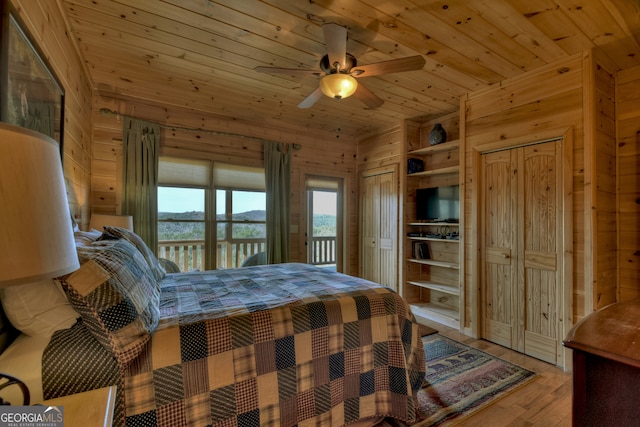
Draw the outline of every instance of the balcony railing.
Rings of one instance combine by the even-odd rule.
[[[219,240],[217,244],[217,265],[219,269],[235,268],[240,267],[245,260],[251,256],[266,250],[266,244],[265,239],[232,239],[231,242]]]
[[[311,238],[310,246],[311,245],[309,254],[310,264],[317,265],[331,265],[336,263],[336,236],[315,236]]]
[[[204,270],[204,240],[165,240],[158,243],[158,257],[170,260],[177,264],[182,272],[196,270]]]
[[[172,261],[178,265],[181,271],[204,270],[205,262],[204,240],[164,240],[159,242],[158,256]],[[252,255],[265,251],[266,244],[264,239],[233,239],[229,241],[218,240],[217,245],[217,269],[239,268],[245,260]],[[336,263],[336,236],[324,236],[322,237],[312,237],[311,244],[310,263],[316,265],[331,265]]]

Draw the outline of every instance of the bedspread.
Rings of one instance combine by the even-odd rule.
[[[303,264],[279,264],[218,271],[168,274],[160,283],[160,324],[142,353],[129,364],[120,367],[122,375],[120,396],[123,400],[127,426],[155,425],[162,426],[192,425],[197,426],[340,426],[365,418],[377,416],[392,417],[408,424],[415,422],[415,396],[424,376],[424,354],[418,328],[406,302],[391,289],[357,278]]]

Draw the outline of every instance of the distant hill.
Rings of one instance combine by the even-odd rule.
[[[159,240],[204,240],[204,227],[202,223],[196,223],[168,222],[166,223],[159,223],[158,230],[158,234]],[[319,236],[336,236],[336,215],[321,214],[314,217],[314,235]],[[233,237],[238,239],[247,238],[266,238],[266,226],[263,224],[241,224],[234,226],[233,233]],[[204,219],[204,212],[194,211],[178,213],[161,212],[157,215],[159,220],[166,220],[170,219],[183,221],[188,220],[200,221]],[[232,215],[234,221],[265,221],[267,213],[263,210],[253,210]],[[219,225],[219,235],[224,236],[224,225]],[[217,215],[217,220],[224,220],[224,215]]]
[[[191,211],[189,212],[177,213],[163,212],[159,212],[158,217],[159,220],[165,220],[169,219],[180,220],[200,220],[204,219],[204,212],[198,211]],[[266,217],[266,212],[263,210],[254,210],[250,211],[234,214],[233,219],[237,221],[247,220],[248,221],[264,221]],[[218,220],[224,219],[224,215],[220,214],[216,216]]]

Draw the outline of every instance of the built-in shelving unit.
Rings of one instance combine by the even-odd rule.
[[[445,168],[441,168],[434,170],[429,170],[410,174],[411,177],[418,177],[438,175],[453,174],[459,174],[459,166],[452,166]]]
[[[459,265],[456,263],[447,262],[429,259],[408,259],[409,262],[412,262],[420,264],[434,266],[438,267],[455,269],[459,269]]]
[[[429,154],[449,150],[454,149],[458,149],[460,145],[460,140],[448,141],[444,143],[435,145],[431,145],[421,148],[409,151],[408,154],[409,156],[418,155]]]
[[[455,113],[426,123],[410,123],[415,132],[407,132],[408,137],[406,154],[407,160],[415,159],[423,164],[423,170],[407,174],[405,193],[406,197],[404,229],[405,233],[404,254],[404,284],[403,293],[418,320],[422,318],[432,320],[459,330],[462,329],[461,320],[462,304],[461,285],[462,247],[461,224],[454,222],[422,222],[417,220],[416,203],[416,194],[418,189],[454,185],[459,185],[460,159],[459,153],[461,142],[458,136],[458,123],[459,115]],[[435,123],[442,123],[448,135],[447,142],[435,145],[429,145],[428,136]]]

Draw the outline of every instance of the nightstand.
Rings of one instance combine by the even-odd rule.
[[[70,395],[64,396],[48,400],[41,402],[42,405],[51,406],[62,406],[64,409],[64,420],[66,426],[100,427],[111,427],[112,425],[117,386],[111,386]]]

